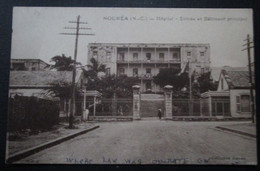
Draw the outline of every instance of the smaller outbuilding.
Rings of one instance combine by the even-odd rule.
[[[209,113],[210,116],[227,116],[243,118],[250,118],[252,110],[251,107],[251,102],[250,91],[251,85],[249,82],[249,72],[244,70],[225,70],[221,70],[218,82],[218,86],[217,91],[209,91],[201,94],[201,100],[202,104],[202,108],[204,108],[204,113]],[[255,90],[252,91],[255,97]],[[252,79],[254,81],[254,75]]]

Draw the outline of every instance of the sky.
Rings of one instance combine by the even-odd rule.
[[[24,58],[32,58],[41,59],[46,62],[50,63],[50,59],[54,56],[63,54],[74,57],[75,36],[69,35],[62,35],[59,33],[73,33],[75,30],[64,29],[64,27],[75,27],[75,23],[69,23],[69,21],[76,21],[78,15],[80,15],[80,21],[88,23],[80,26],[87,27],[92,30],[80,30],[81,33],[94,33],[94,36],[79,36],[77,61],[85,65],[87,61],[88,43],[210,43],[210,58],[212,67],[225,66],[248,66],[247,51],[241,51],[247,35],[253,36],[252,9],[193,9],[159,8],[80,8],[76,7],[72,8],[68,7],[14,7],[13,11],[12,38],[11,58],[19,59]]]

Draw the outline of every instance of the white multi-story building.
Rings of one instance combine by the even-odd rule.
[[[107,74],[117,74],[115,75],[125,74],[130,77],[138,77],[140,80],[141,91],[150,91],[157,92],[161,91],[161,88],[153,82],[153,76],[157,75],[162,68],[175,68],[184,69],[190,60],[190,66],[191,72],[195,72],[199,75],[204,72],[208,72],[210,68],[210,44],[141,44],[135,43],[131,44],[127,43],[121,43],[117,44],[111,43],[91,43],[88,47],[88,63],[91,58],[95,58],[99,62],[106,65],[107,69]]]

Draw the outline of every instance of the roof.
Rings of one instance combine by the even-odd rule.
[[[89,47],[96,46],[105,46],[122,47],[145,47],[143,48],[149,47],[153,47],[151,48],[158,47],[164,47],[168,48],[168,47],[172,48],[179,47],[210,47],[210,44],[208,43],[200,44],[202,43],[89,43]]]
[[[208,91],[201,94],[202,99],[203,98],[210,97],[214,96],[213,97],[215,96],[216,97],[228,97],[229,95],[229,91],[219,91],[221,92],[215,91]]]
[[[219,79],[220,74],[223,69],[227,71],[248,71],[248,67],[236,67],[225,66],[221,67],[212,67],[211,72],[211,77],[213,80],[214,81],[218,81]]]
[[[26,61],[31,62],[39,62],[43,63],[47,65],[51,65],[47,63],[40,59],[13,59],[15,58],[11,59],[11,63],[14,62],[28,62]]]
[[[10,71],[10,78],[9,85],[12,86],[33,86],[37,87],[42,86],[50,86],[50,84],[56,81],[62,81],[68,83],[72,82],[72,71]],[[79,81],[79,79],[81,72],[77,71],[76,79],[76,83],[78,79]]]
[[[230,71],[222,70],[222,73],[227,82],[229,86],[229,87],[234,88],[246,88],[250,87],[249,80],[249,72],[247,71]],[[253,81],[254,83],[254,78]]]

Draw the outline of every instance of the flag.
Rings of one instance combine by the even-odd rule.
[[[192,72],[189,72],[190,67],[189,60],[185,65],[181,71],[178,75],[180,75],[185,72],[188,72],[189,74],[189,78],[191,76]]]

